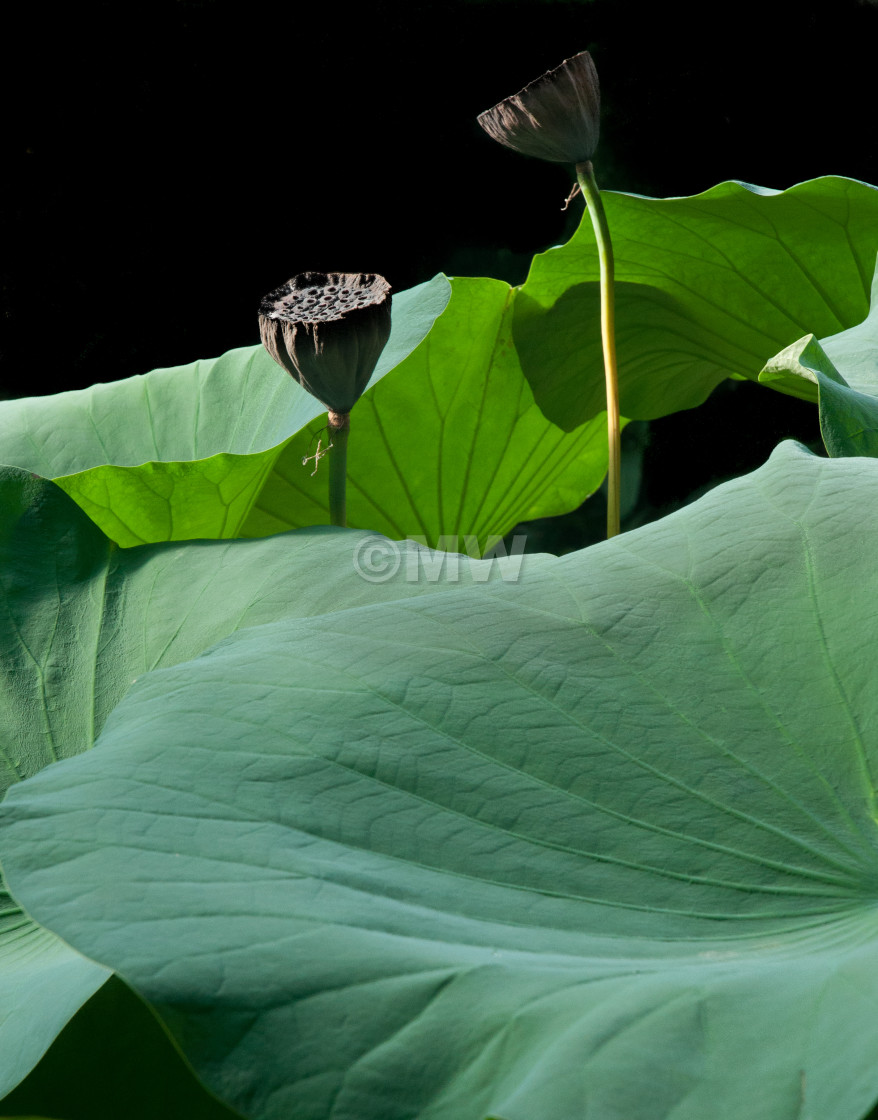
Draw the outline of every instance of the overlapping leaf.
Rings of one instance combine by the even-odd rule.
[[[858,1120],[878,1096],[878,916],[875,729],[878,710],[871,651],[878,611],[878,465],[866,459],[820,460],[789,444],[754,476],[723,486],[670,518],[572,556],[523,564],[520,582],[463,588],[239,631],[198,659],[144,676],[109,718],[97,751],[50,768],[10,793],[1,813],[0,846],[12,889],[35,916],[83,951],[123,974],[158,1009],[205,1080],[250,1117],[332,1120],[555,1120],[559,1116],[702,1119],[742,1120],[790,1115]]]
[[[768,363],[760,375],[760,380],[805,398],[818,400],[821,430],[825,446],[831,456],[878,456],[878,269],[873,284],[871,310],[863,322],[852,328],[819,341],[811,334],[786,348]]]
[[[825,176],[780,192],[737,182],[725,182],[693,197],[658,199],[608,192],[603,195],[614,244],[621,410],[629,419],[650,419],[701,404],[720,381],[734,374],[756,380],[768,357],[811,331],[821,337],[859,324],[868,309],[869,286],[878,252],[878,190],[859,181]],[[568,430],[603,408],[600,356],[598,260],[590,222],[586,218],[570,242],[536,257],[527,280],[516,302],[514,336],[522,367],[541,408],[551,420]]]
[[[362,561],[363,579],[354,564],[355,546],[369,547],[370,537],[327,528],[263,541],[203,542],[119,551],[58,487],[12,467],[0,469],[0,646],[5,684],[0,695],[0,798],[13,783],[29,778],[50,763],[89,750],[108,715],[140,674],[191,658],[240,627],[331,610],[340,603],[373,602],[414,593],[420,578],[431,591],[447,588],[421,560],[423,552],[413,545],[392,551],[395,567]],[[106,980],[108,972],[35,925],[7,895],[0,892],[0,1098],[27,1073],[70,1018]],[[468,581],[470,569],[466,563],[455,565],[459,579]]]
[[[61,1033],[41,1062],[14,1090],[0,1101],[0,1120],[25,1120],[25,1114],[35,1113],[60,1120],[190,1120],[240,1120],[240,1115],[217,1101],[193,1075],[150,1010],[116,977],[111,976]]]

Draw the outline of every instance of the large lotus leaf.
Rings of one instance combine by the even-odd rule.
[[[366,535],[325,528],[258,541],[202,542],[118,550],[57,486],[13,468],[0,468],[0,637],[5,681],[0,696],[0,798],[14,782],[31,777],[49,763],[90,749],[107,716],[140,674],[188,660],[240,627],[417,593],[419,579],[430,592],[450,588],[416,545],[394,546]],[[0,888],[0,1097],[26,1074],[76,1010],[105,982],[108,972],[35,925]],[[500,575],[489,566],[455,562],[454,573],[460,581]]]
[[[857,326],[819,341],[811,334],[786,348],[768,363],[760,375],[760,380],[802,396],[808,391],[816,392],[819,404],[820,424],[824,443],[830,456],[878,456],[878,269],[873,282],[871,310],[865,320]]]
[[[858,181],[826,176],[780,191],[729,181],[696,196],[660,199],[605,191],[603,196],[612,235],[616,262],[616,310],[621,410],[630,419],[649,419],[701,404],[720,381],[732,375],[756,379],[769,356],[811,331],[822,337],[859,324],[868,309],[869,285],[878,251],[878,190]],[[535,258],[528,278],[516,301],[514,336],[522,367],[546,416],[565,429],[573,428],[605,407],[599,323],[599,264],[590,220],[586,216],[572,240]],[[777,387],[798,391],[787,383]]]
[[[391,375],[362,398],[353,413],[349,452],[348,522],[398,538],[411,537],[429,545],[456,549],[463,534],[473,536],[482,550],[521,521],[564,513],[576,507],[599,486],[607,467],[606,419],[603,415],[568,434],[544,418],[523,375],[512,341],[512,311],[516,290],[499,280],[455,278],[450,305],[422,345]],[[320,421],[290,443],[262,490],[243,529],[244,535],[260,535],[328,520],[328,492],[325,479],[311,478],[312,465],[303,470],[302,459],[316,446]]]
[[[605,421],[599,417],[569,435],[544,418],[520,369],[511,340],[512,288],[498,280],[456,279],[450,303],[430,333],[429,329],[450,299],[447,278],[439,278],[394,298],[393,332],[371,385],[353,412],[348,468],[348,522],[352,525],[455,550],[467,535],[481,552],[523,520],[568,512],[597,489],[607,469]],[[253,537],[328,522],[328,465],[314,455],[326,446],[325,411],[256,346],[229,352],[221,358],[80,391],[0,404],[0,458],[55,480],[113,540],[125,547],[147,542],[203,538]]]
[[[523,564],[520,579],[242,630],[192,662],[145,675],[110,716],[97,750],[45,770],[10,793],[2,810],[0,850],[12,890],[39,920],[131,982],[158,1010],[205,1081],[250,1117],[307,1120],[558,1120],[683,1120],[809,1117],[857,1120],[878,1095],[878,831],[875,786],[878,703],[872,649],[878,614],[878,464],[868,459],[823,460],[786,444],[760,472],[720,487],[674,516],[571,556]]]
[[[55,480],[117,544],[128,546],[157,541],[235,537],[291,437],[326,410],[273,362],[261,346],[236,349],[221,357],[54,396],[23,399],[0,403],[0,460]],[[394,297],[391,334],[371,382],[376,384],[419,345],[448,303],[451,288],[443,275]]]

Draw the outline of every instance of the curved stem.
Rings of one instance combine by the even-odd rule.
[[[346,527],[346,470],[348,438],[350,429],[350,413],[328,412],[328,425],[332,449],[329,455],[329,502],[330,524],[334,526]]]
[[[585,161],[576,165],[577,178],[590,214],[596,238],[600,262],[601,328],[606,386],[608,437],[608,489],[607,534],[608,538],[620,533],[620,485],[621,463],[619,398],[615,343],[614,262],[610,233],[599,190],[594,175],[591,161]]]

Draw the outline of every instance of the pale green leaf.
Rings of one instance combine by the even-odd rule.
[[[371,602],[415,594],[420,580],[429,591],[444,591],[451,585],[414,545],[398,546],[373,536],[326,528],[259,541],[201,542],[118,550],[57,486],[12,468],[0,468],[0,637],[5,685],[0,694],[0,795],[52,762],[88,751],[113,708],[140,674],[190,659],[236,629],[274,620],[330,611],[338,605]],[[105,981],[109,973],[33,923],[0,886],[0,1096],[4,1095],[33,1067],[68,1020]],[[454,562],[457,579],[471,580],[469,562]]]
[[[869,459],[823,460],[787,444],[757,474],[721,487],[670,518],[562,559],[525,557],[517,583],[500,580],[240,630],[194,661],[145,675],[109,718],[97,751],[47,769],[11,792],[1,812],[0,847],[12,890],[40,921],[125,977],[156,1007],[207,1084],[249,1116],[269,1120],[554,1120],[565,1117],[683,1120],[811,1117],[858,1120],[878,1096],[878,956],[876,795],[878,700],[871,654],[878,596],[878,465]]]

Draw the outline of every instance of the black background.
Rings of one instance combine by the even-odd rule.
[[[878,45],[878,6],[867,0],[768,0],[694,5],[623,0],[380,0],[353,5],[318,0],[270,5],[218,0],[152,0],[148,2],[87,2],[59,9],[31,8],[6,22],[0,394],[10,397],[57,392],[194,360],[258,341],[255,310],[261,295],[299,270],[379,271],[400,291],[441,271],[522,281],[531,254],[568,237],[578,216],[559,209],[572,181],[569,169],[522,158],[489,141],[475,122],[478,113],[575,52],[589,48],[600,72],[604,105],[602,140],[594,162],[601,187],[657,195],[694,194],[730,177],[780,189],[821,174],[841,174],[878,183],[873,91]],[[703,408],[640,428],[628,438],[645,445],[644,517],[664,511],[705,485],[760,464],[780,437],[818,440],[815,409],[750,384],[727,383]]]

